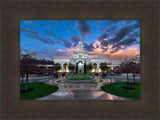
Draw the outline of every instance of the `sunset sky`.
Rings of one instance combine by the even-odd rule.
[[[26,51],[36,53],[36,56],[40,58],[44,58],[48,59],[53,60],[54,57],[72,57],[73,50],[77,50],[79,39],[80,41],[80,34],[81,32],[81,37],[83,44],[83,49],[88,51],[89,56],[94,57],[106,57],[107,61],[105,62],[111,62],[114,64],[118,64],[123,60],[125,56],[131,57],[140,54],[140,21],[136,20],[20,20],[20,47],[22,52]]]

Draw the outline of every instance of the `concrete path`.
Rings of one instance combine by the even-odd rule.
[[[131,99],[120,97],[107,93],[101,90],[101,86],[115,82],[124,81],[126,81],[126,77],[124,76],[109,76],[100,80],[98,77],[95,82],[89,83],[70,83],[65,81],[64,78],[54,79],[50,76],[43,76],[45,77],[41,77],[41,79],[38,79],[38,77],[34,77],[34,80],[33,77],[31,82],[43,82],[46,84],[59,86],[59,90],[51,94],[35,100],[131,100]],[[138,76],[136,79],[136,82],[139,82],[140,80],[140,78]],[[131,77],[130,79],[132,79]]]
[[[38,100],[131,100],[126,98],[115,96],[116,95],[112,95],[103,91],[99,90],[58,90],[58,91],[51,94],[47,96],[37,99]]]

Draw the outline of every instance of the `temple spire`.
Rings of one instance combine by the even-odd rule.
[[[81,33],[80,31],[80,36],[79,47],[79,51],[82,51],[82,44],[81,37]]]
[[[80,33],[80,42],[81,40],[81,31]]]

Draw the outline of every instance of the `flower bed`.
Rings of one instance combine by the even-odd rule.
[[[71,76],[80,75],[93,75],[93,73],[67,73],[67,75]]]
[[[96,79],[83,80],[70,80],[66,79],[65,81],[67,82],[78,83],[83,83],[94,82],[95,80]]]
[[[88,77],[84,76],[77,76],[73,77],[69,77],[68,80],[89,80],[94,78],[92,77],[90,77],[86,76]]]
[[[92,73],[69,73],[71,74],[67,74],[66,82],[90,82],[95,81],[95,80]]]

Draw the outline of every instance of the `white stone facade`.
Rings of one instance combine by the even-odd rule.
[[[92,72],[101,72],[100,68],[98,67],[100,67],[100,63],[102,63],[106,62],[106,58],[102,57],[88,57],[88,55],[87,51],[84,51],[82,47],[82,42],[80,39],[79,43],[79,47],[78,51],[73,51],[73,56],[71,57],[55,57],[54,59],[54,63],[58,63],[61,64],[61,70],[58,72],[70,72],[68,68],[69,63],[72,63],[76,68],[76,64],[78,64],[78,71],[79,73],[83,73],[84,71],[84,63],[86,63],[86,65],[90,63],[93,63],[91,64],[96,65],[96,68],[92,69],[91,73]],[[64,69],[65,67],[65,71]]]

